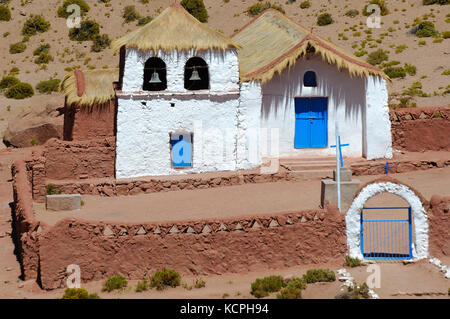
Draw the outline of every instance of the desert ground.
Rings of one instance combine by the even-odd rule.
[[[139,220],[152,221],[172,219],[183,219],[185,212],[177,208],[184,206],[191,218],[202,218],[208,212],[214,216],[223,216],[226,210],[228,216],[242,215],[248,210],[256,209],[255,212],[264,209],[269,212],[311,208],[317,208],[320,201],[320,179],[312,179],[307,181],[295,182],[281,182],[252,185],[231,186],[207,190],[186,190],[171,192],[171,205],[163,205],[165,198],[169,193],[161,193],[111,198],[95,198],[91,196],[83,197],[87,204],[79,212],[47,212],[43,209],[37,214],[38,218],[51,224],[62,218],[72,215],[86,219],[109,220],[120,219],[121,214],[127,213],[127,220]],[[310,268],[329,268],[335,272],[343,267],[343,259],[333,263],[306,265],[277,269],[262,269],[246,273],[202,276],[206,283],[204,288],[188,290],[182,287],[170,288],[160,291],[152,290],[139,293],[135,292],[137,280],[130,281],[127,288],[119,292],[101,292],[103,281],[97,281],[81,284],[91,293],[97,293],[102,298],[254,298],[250,293],[250,285],[255,279],[270,275],[281,275],[285,277],[301,276]],[[20,277],[20,267],[14,252],[14,246],[11,235],[11,210],[12,194],[10,165],[14,160],[29,155],[34,148],[0,150],[0,298],[60,298],[64,292],[64,288],[50,291],[41,290],[34,280],[22,281]],[[381,271],[381,287],[373,289],[381,298],[448,298],[449,280],[444,278],[444,274],[426,260],[408,264],[390,261],[377,262]],[[412,185],[428,199],[434,194],[449,196],[448,180],[450,180],[450,167],[405,173],[392,174],[394,178]],[[309,284],[303,292],[303,298],[333,298],[343,290],[342,282]],[[369,200],[366,206],[393,204],[404,205],[404,200],[394,195],[378,195]],[[370,274],[365,266],[347,269],[358,284],[363,283]],[[197,277],[191,276],[182,277],[182,282],[191,285]],[[362,183],[375,179],[381,176],[359,176]],[[293,199],[280,206],[280,201],[293,197]],[[450,257],[441,261],[446,265],[450,265]],[[134,202],[132,211],[129,207],[130,201]],[[230,200],[237,197],[237,193],[242,200]],[[276,195],[269,196],[275,188]],[[276,298],[275,293],[266,298]],[[148,212],[158,212],[153,215]],[[141,210],[147,214],[140,214]],[[197,202],[194,206],[193,199]]]
[[[381,28],[368,29],[365,17],[361,13],[366,1],[354,0],[331,1],[327,0],[311,1],[311,7],[304,9],[300,8],[300,0],[291,1],[271,2],[281,5],[287,16],[319,35],[331,41],[352,53],[363,50],[370,53],[380,48],[389,52],[389,60],[412,64],[418,68],[416,74],[393,80],[389,88],[392,103],[397,105],[399,96],[415,82],[420,82],[423,92],[430,95],[426,97],[412,96],[410,102],[422,106],[448,105],[448,94],[443,94],[449,84],[449,75],[444,75],[444,71],[449,69],[449,39],[419,38],[409,33],[416,21],[432,21],[440,32],[449,31],[449,5],[423,5],[421,0],[387,1],[389,14],[381,17]],[[109,49],[99,52],[91,52],[91,41],[78,42],[69,40],[69,31],[65,19],[57,17],[57,9],[62,4],[62,0],[33,0],[10,3],[11,21],[0,21],[0,29],[3,37],[0,49],[0,76],[8,75],[12,68],[19,68],[16,76],[23,82],[29,83],[34,87],[37,83],[51,78],[62,79],[67,72],[73,69],[112,68],[118,67],[118,54]],[[100,34],[107,34],[112,41],[137,28],[137,21],[125,23],[122,16],[125,5],[134,5],[142,18],[148,16],[155,17],[172,2],[164,0],[152,0],[145,4],[139,1],[124,0],[120,2],[114,1],[108,6],[96,0],[86,0],[90,8],[85,17],[94,20],[101,25]],[[208,25],[227,35],[231,35],[252,19],[245,11],[258,0],[204,0],[209,16]],[[33,97],[22,100],[9,99],[0,93],[0,137],[2,137],[10,121],[33,109],[48,105],[54,108],[63,107],[64,99],[61,93],[41,94],[37,92]],[[17,54],[11,54],[8,49],[11,44],[22,41],[21,27],[31,14],[40,14],[52,24],[48,31],[30,37],[25,51]],[[47,64],[36,64],[33,52],[42,43],[50,43],[50,53],[54,59]],[[334,22],[326,26],[316,25],[317,16],[323,12],[331,13]],[[351,8],[359,11],[358,16],[352,17],[344,15]],[[360,58],[366,60],[367,54]],[[367,41],[364,50],[363,41]],[[0,143],[0,149],[6,147]]]

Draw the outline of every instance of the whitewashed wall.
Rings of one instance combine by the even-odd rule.
[[[364,142],[363,154],[367,159],[386,158],[392,158],[392,145],[391,124],[389,115],[388,96],[386,81],[382,78],[370,76],[366,81],[366,106],[364,114]]]
[[[331,65],[325,62],[320,57],[316,56],[308,60],[301,59],[290,69],[284,70],[281,75],[277,75],[267,83],[262,86],[262,94],[261,123],[262,127],[280,127],[280,142],[279,147],[281,156],[315,155],[334,155],[336,150],[328,148],[335,143],[335,120],[338,120],[342,143],[350,143],[349,147],[343,148],[343,155],[361,156],[363,148],[363,124],[362,117],[366,99],[365,79],[358,77],[350,78],[347,71],[340,72],[335,65]],[[322,149],[294,149],[295,123],[295,97],[317,97],[328,97],[328,147]],[[316,72],[317,80],[317,87],[306,87],[302,86],[304,73],[310,70]]]
[[[256,167],[261,164],[260,141],[258,140],[260,137],[260,124],[261,102],[262,99],[261,86],[259,82],[246,82],[241,84],[240,99],[240,103],[237,115],[238,130],[237,143],[237,169],[248,169]]]
[[[125,61],[125,65],[122,92],[131,92],[142,91],[145,62],[151,57],[159,57],[166,63],[167,79],[167,91],[176,92],[190,92],[184,88],[184,68],[187,61],[193,57],[199,57],[205,60],[209,67],[210,87],[210,91],[227,91],[239,89],[239,65],[236,50],[218,51],[220,50],[198,51],[193,50],[177,52],[176,51],[168,52],[158,51],[156,54],[152,51],[143,52],[132,49],[127,49]]]
[[[168,87],[165,93],[142,92],[143,72],[144,64],[148,58],[154,56],[152,52],[143,53],[130,49],[126,55],[126,60],[122,92],[118,94],[116,162],[116,178],[125,178],[143,176],[194,173],[236,169],[237,112],[239,105],[239,71],[236,51],[173,52],[169,53],[158,52],[157,56],[166,62]],[[169,133],[178,131],[193,132],[193,167],[188,169],[173,169],[171,165]],[[191,56],[201,57],[209,64],[210,90],[202,91],[189,91],[184,89],[184,65]]]

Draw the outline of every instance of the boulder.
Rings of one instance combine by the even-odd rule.
[[[20,147],[25,147],[44,144],[48,139],[53,138],[61,139],[63,135],[63,123],[64,119],[63,114],[63,107],[56,103],[48,103],[47,105],[28,109],[20,114],[9,122],[7,129],[3,137],[3,141],[7,146]]]

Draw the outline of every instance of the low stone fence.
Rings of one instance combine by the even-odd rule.
[[[22,275],[25,280],[37,278],[39,269],[39,245],[37,237],[42,232],[43,228],[40,224],[40,222],[35,219],[33,210],[31,185],[27,171],[26,165],[24,161],[16,161],[12,166],[14,206],[13,223],[13,238],[15,242],[17,252],[21,267]]]
[[[428,160],[394,161],[389,161],[389,165],[393,168],[388,169],[390,173],[403,173],[412,171],[432,169],[433,168],[442,168],[450,165],[450,159],[446,160],[442,160],[438,161]],[[385,169],[381,167],[386,163],[377,161],[375,162],[369,162],[351,165],[350,168],[355,176],[372,175],[380,175],[385,173]]]
[[[432,107],[410,108],[398,109],[390,110],[391,129],[392,133],[393,147],[395,149],[417,152],[430,150],[439,151],[446,151],[450,150],[450,106],[443,106],[441,107]]]
[[[202,275],[243,272],[261,269],[273,269],[303,264],[325,263],[344,257],[346,250],[345,223],[342,215],[335,210],[315,210],[272,215],[242,217],[238,218],[159,223],[147,223],[137,224],[93,222],[71,219],[63,220],[39,236],[40,277],[43,288],[48,289],[63,287],[67,276],[66,269],[69,264],[80,265],[82,281],[99,280],[114,275],[122,275],[130,279],[142,279],[163,266],[175,269],[183,274]]]

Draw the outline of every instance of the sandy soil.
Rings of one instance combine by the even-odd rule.
[[[61,0],[35,0],[23,6],[16,6],[13,2],[12,19],[8,22],[0,21],[0,27],[3,36],[0,48],[0,76],[6,75],[14,67],[18,67],[20,72],[17,76],[20,80],[34,85],[51,77],[62,79],[67,67],[87,69],[91,67],[99,68],[108,67],[118,67],[118,56],[110,49],[98,53],[90,52],[91,42],[70,42],[65,19],[57,17],[56,12]],[[408,75],[403,79],[394,79],[389,89],[390,93],[400,92],[404,89],[410,87],[413,82],[420,81],[423,85],[423,91],[427,93],[442,92],[449,83],[448,76],[442,75],[442,71],[449,68],[448,57],[449,52],[448,38],[440,43],[433,43],[433,38],[426,38],[426,45],[422,46],[418,44],[422,39],[406,34],[415,18],[428,14],[428,20],[434,22],[438,31],[446,31],[450,27],[445,21],[449,6],[422,6],[422,0],[410,0],[408,1],[389,1],[388,6],[390,14],[382,17],[381,29],[372,29],[372,38],[378,40],[383,33],[389,34],[379,43],[369,41],[366,50],[371,52],[379,48],[390,51],[388,59],[413,64],[418,68],[415,76]],[[314,27],[313,31],[319,35],[332,41],[350,52],[355,52],[361,48],[360,43],[368,37],[364,32],[368,30],[365,17],[360,14],[353,19],[343,14],[350,9],[362,11],[363,1],[358,0],[336,1],[332,6],[326,0],[312,1],[309,9],[300,9],[298,0],[291,4],[281,2],[287,16],[309,28]],[[138,12],[143,16],[155,16],[169,5],[166,0],[152,0],[147,5],[136,1],[126,0],[119,2],[111,2],[112,6],[107,8],[96,0],[86,0],[90,7],[87,17],[96,21],[102,26],[101,33],[108,34],[111,39],[115,39],[137,28],[135,21],[124,25],[122,15],[125,5],[135,5]],[[221,0],[204,0],[209,14],[209,25],[229,36],[252,19],[244,11],[257,0],[235,0],[225,3]],[[45,33],[39,33],[28,40],[26,50],[19,54],[9,54],[9,45],[23,40],[20,29],[31,14],[42,14],[51,24],[51,29]],[[14,112],[43,103],[49,97],[38,94],[33,97],[23,100],[10,100],[0,94],[0,138]],[[46,69],[41,69],[34,61],[33,52],[41,42],[50,44],[54,61],[48,64]],[[432,96],[424,98],[414,98],[419,106],[448,105],[448,96]],[[316,25],[317,14],[328,11],[336,22],[330,25],[321,27]],[[406,45],[406,50],[397,53],[393,46]],[[353,31],[348,29],[355,25],[362,36],[354,36]],[[64,100],[61,94],[53,94],[62,104]],[[11,111],[7,112],[7,106],[11,106]],[[375,47],[369,48],[369,44]],[[361,58],[366,59],[367,55]]]

